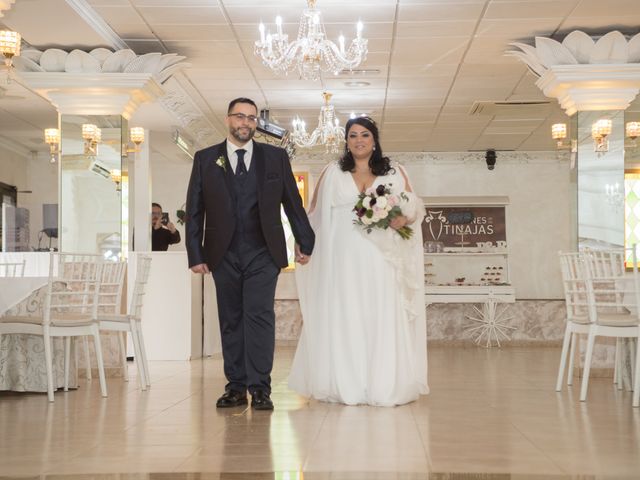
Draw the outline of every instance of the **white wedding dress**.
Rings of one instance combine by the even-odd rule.
[[[309,217],[316,234],[316,244],[310,261],[306,266],[296,266],[296,278],[303,317],[303,328],[289,377],[289,386],[302,395],[325,401],[354,405],[361,404],[388,406],[404,404],[428,393],[427,376],[426,327],[424,296],[424,269],[420,220],[412,225],[414,232],[412,239],[404,240],[393,230],[374,230],[369,234],[352,222],[356,218],[353,210],[359,191],[350,173],[341,171],[336,161],[326,168],[319,182],[315,205]],[[394,162],[394,168],[388,175],[377,177],[373,185],[391,184],[392,193],[406,191],[404,170]],[[410,202],[402,207],[407,216],[422,219],[425,210],[416,195],[409,194]]]

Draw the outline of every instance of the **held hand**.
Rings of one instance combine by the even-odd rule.
[[[295,261],[300,264],[304,265],[308,263],[310,259],[310,256],[304,254],[300,251],[300,247],[296,242],[295,247]]]
[[[191,270],[193,273],[202,274],[206,274],[210,273],[210,271],[207,265],[208,264],[202,263],[204,264],[199,264],[192,267],[191,266]]]
[[[403,215],[401,215],[394,218],[390,221],[389,226],[394,229],[397,230],[405,226],[408,222],[408,218]]]

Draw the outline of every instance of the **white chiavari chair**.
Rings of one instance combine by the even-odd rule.
[[[585,271],[585,283],[587,294],[589,318],[589,329],[583,376],[580,397],[580,401],[585,401],[587,396],[589,377],[596,337],[637,338],[640,334],[640,278],[638,272],[637,256],[635,246],[630,249],[608,250],[596,250],[583,252]],[[626,271],[625,259],[628,255],[632,259],[632,265],[630,275]]]
[[[115,261],[111,260],[104,260],[100,287],[98,311],[98,315],[116,315],[121,313],[122,300],[125,281],[127,263],[122,260]],[[84,337],[83,341],[86,377],[89,381],[92,377],[91,360],[88,339]],[[122,335],[118,335],[119,348],[124,371],[124,378],[128,381],[127,369],[126,348],[125,340]],[[102,258],[98,255],[95,256]]]
[[[98,318],[101,331],[102,330],[122,332],[127,332],[131,334],[134,351],[135,359],[137,366],[141,389],[145,391],[150,384],[149,370],[141,325],[141,315],[151,264],[151,257],[143,255],[138,255],[137,260],[136,277],[132,295],[129,302],[128,314],[122,314],[114,313],[110,315],[99,313]]]
[[[574,362],[576,347],[579,339],[578,335],[588,335],[590,327],[586,287],[584,277],[584,268],[581,254],[577,252],[564,253],[560,251],[559,256],[565,297],[566,317],[566,324],[560,363],[557,377],[556,392],[561,390],[568,357],[569,361],[567,376],[567,385],[573,385]]]
[[[0,262],[0,277],[24,277],[25,268],[26,264],[26,259],[21,262]]]

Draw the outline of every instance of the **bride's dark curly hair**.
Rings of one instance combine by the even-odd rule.
[[[374,150],[369,161],[369,166],[372,173],[376,176],[383,176],[393,170],[390,159],[382,155],[382,150],[379,141],[379,131],[377,126],[373,120],[369,117],[363,116],[358,116],[347,121],[345,128],[345,140],[348,139],[350,129],[356,124],[365,128],[372,133],[374,140]],[[355,168],[355,161],[345,141],[345,150],[339,161],[339,165],[342,171],[347,171],[352,172]]]

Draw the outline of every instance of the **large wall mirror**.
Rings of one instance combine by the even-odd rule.
[[[128,140],[128,127],[126,119],[118,115],[105,116],[89,115],[61,115],[61,134],[62,138],[60,210],[60,244],[64,251],[84,253],[99,253],[108,257],[124,255],[127,251],[126,244],[128,236],[128,171],[126,153],[122,147]]]
[[[624,111],[596,111],[592,112],[578,112],[578,228],[579,248],[614,248],[624,245],[624,173],[625,169],[624,148]]]

